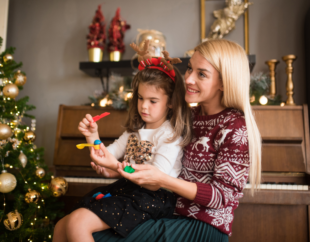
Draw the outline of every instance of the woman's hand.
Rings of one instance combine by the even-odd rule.
[[[91,167],[95,170],[97,174],[101,175],[106,178],[121,178],[121,175],[117,172],[107,168],[96,165],[94,162],[91,162]]]
[[[119,163],[117,159],[107,150],[103,143],[101,143],[100,146],[100,150],[95,150],[94,147],[91,147],[91,151],[90,156],[93,161],[99,166],[111,169],[115,171],[117,171],[118,165]]]
[[[78,129],[86,138],[96,136],[98,132],[98,126],[96,122],[94,122],[92,116],[90,114],[86,114],[85,118],[79,123],[78,128]]]
[[[166,174],[162,172],[157,168],[151,165],[145,164],[134,164],[130,165],[135,169],[135,173],[128,173],[124,171],[123,170],[126,165],[129,165],[124,162],[118,164],[118,168],[117,170],[120,175],[136,184],[141,186],[150,190],[158,190],[161,186],[161,184]]]

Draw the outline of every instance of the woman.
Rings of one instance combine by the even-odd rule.
[[[249,98],[249,89],[250,75],[248,61],[244,49],[235,43],[225,40],[209,40],[197,46],[194,54],[191,58],[185,76],[186,91],[185,100],[189,103],[199,103],[199,107],[193,108],[193,138],[190,144],[186,146],[182,163],[183,167],[178,179],[170,177],[152,166],[146,165],[133,165],[135,172],[131,174],[123,172],[120,164],[118,171],[122,176],[139,185],[156,185],[172,191],[177,194],[176,215],[174,219],[151,220],[139,226],[124,240],[110,231],[99,232],[94,234],[95,241],[212,241],[227,241],[231,232],[234,211],[237,207],[248,178],[252,186],[251,192],[254,193],[254,188],[260,183],[261,163],[261,138],[250,107]],[[107,170],[102,170],[98,167],[98,172],[110,174]]]

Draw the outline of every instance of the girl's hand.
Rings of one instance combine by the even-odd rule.
[[[118,164],[118,168],[117,170],[120,175],[136,184],[144,187],[151,190],[157,190],[161,187],[161,183],[164,179],[165,173],[162,172],[157,168],[151,165],[145,164],[134,164],[130,165],[135,169],[135,173],[128,173],[124,171],[123,172],[124,164],[125,163],[120,163]]]
[[[98,165],[102,167],[108,168],[113,170],[116,171],[118,167],[118,161],[106,148],[102,142],[100,145],[100,150],[95,150],[94,147],[91,147],[91,151],[90,156],[93,161]]]
[[[79,123],[78,129],[86,138],[91,137],[97,135],[98,130],[98,126],[96,122],[94,122],[92,116],[90,114],[86,114],[85,118]]]
[[[106,178],[121,178],[121,175],[117,172],[107,168],[96,165],[94,162],[91,162],[91,167],[95,170],[97,174],[101,175]]]

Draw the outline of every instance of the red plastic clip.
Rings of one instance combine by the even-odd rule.
[[[98,115],[94,117],[93,116],[93,121],[96,122],[102,118],[109,115],[111,113],[106,112],[104,113],[100,114],[102,115]]]

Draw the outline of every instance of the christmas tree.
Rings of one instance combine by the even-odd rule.
[[[10,47],[0,54],[0,242],[19,241],[52,241],[53,228],[54,228],[53,222],[58,217],[64,216],[61,211],[62,205],[56,197],[65,193],[67,188],[67,182],[62,178],[53,178],[48,170],[43,158],[44,154],[43,148],[37,148],[33,142],[35,139],[35,120],[33,116],[25,113],[36,108],[32,105],[28,105],[29,97],[24,97],[17,100],[17,96],[25,83],[27,79],[25,73],[15,69],[21,68],[22,63],[15,63],[13,56],[15,48]],[[31,119],[31,125],[30,129],[23,121],[24,116]],[[2,39],[0,36],[0,47],[2,43]]]
[[[90,23],[89,30],[90,31],[89,34],[87,36],[87,49],[93,48],[97,47],[102,49],[102,51],[105,47],[106,38],[105,31],[106,33],[105,20],[101,10],[101,6],[99,5],[91,24]]]

